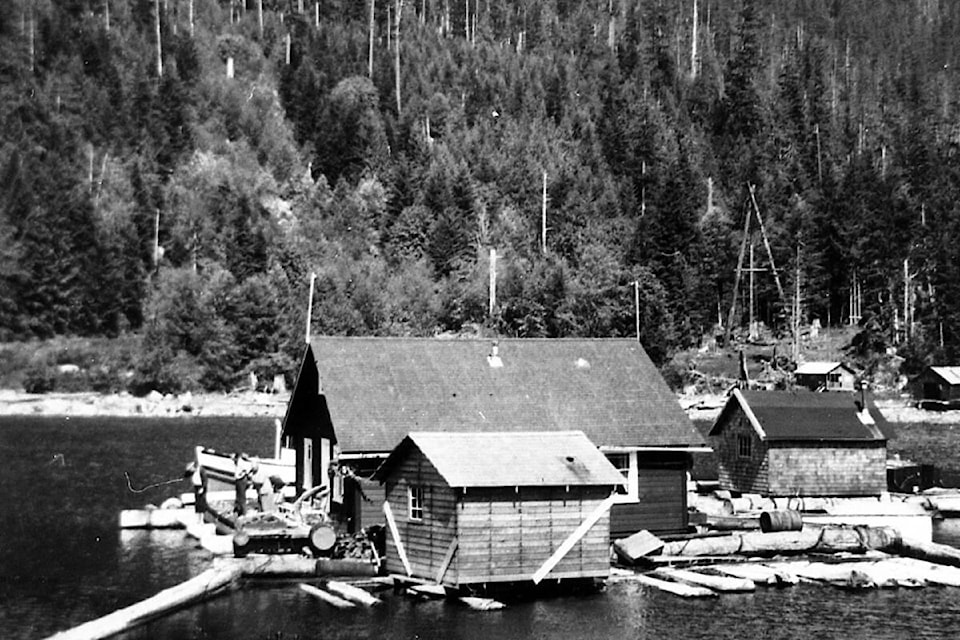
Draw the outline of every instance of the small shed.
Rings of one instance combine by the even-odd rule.
[[[941,408],[947,408],[960,407],[960,366],[927,366],[912,382],[912,388],[915,399],[923,406],[931,406]]]
[[[862,407],[862,401],[851,394],[734,390],[709,433],[718,454],[720,488],[745,493],[757,493],[768,496],[877,496],[886,490],[887,424],[875,406]]]
[[[494,432],[468,433],[428,432],[410,433],[389,455],[374,475],[385,487],[384,511],[387,524],[386,571],[455,588],[471,585],[563,579],[604,578],[609,574],[609,512],[615,492],[625,479],[581,431],[563,432]]]
[[[823,361],[813,361],[799,364],[795,372],[796,385],[815,391],[845,391],[852,392],[856,390],[856,377],[855,372],[841,362]]]

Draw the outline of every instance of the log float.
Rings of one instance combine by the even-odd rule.
[[[475,610],[482,611],[488,611],[497,610],[505,608],[505,604],[494,599],[470,596],[464,596],[459,598],[460,601]]]
[[[747,562],[736,564],[736,563],[712,565],[708,567],[718,572],[732,577],[751,580],[756,584],[760,584],[772,586],[798,584],[799,578],[795,575],[783,570],[778,570],[760,563]]]
[[[366,606],[372,606],[381,603],[380,598],[372,595],[364,589],[355,586],[344,582],[329,580],[326,584],[327,590],[344,599],[352,602]]]
[[[697,597],[719,597],[718,593],[706,587],[700,587],[682,583],[659,579],[645,574],[636,574],[629,579],[644,585],[658,589],[674,595],[690,598]]]
[[[164,590],[149,598],[100,618],[50,636],[50,640],[97,640],[121,633],[170,611],[209,597],[232,586],[244,573],[243,566],[235,563],[220,563],[187,581]]]
[[[355,606],[354,602],[349,601],[320,588],[303,583],[299,583],[299,588],[305,592],[337,608],[342,609],[351,608]]]
[[[652,572],[654,577],[706,588],[719,592],[733,593],[738,592],[749,592],[756,590],[756,584],[749,579],[716,575],[710,575],[696,571],[671,568],[662,568]]]

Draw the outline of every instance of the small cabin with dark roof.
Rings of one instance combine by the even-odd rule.
[[[308,345],[288,409],[285,432],[293,432],[303,422],[308,432],[325,423],[328,410],[338,449],[339,484],[334,485],[334,506],[351,529],[382,523],[383,487],[370,479],[377,467],[408,433],[423,431],[463,433],[582,430],[622,473],[627,482],[611,512],[611,535],[616,539],[644,529],[662,533],[688,530],[686,475],[692,464],[691,453],[710,451],[638,341],[627,339],[456,339],[349,337],[316,337]]]
[[[616,489],[625,479],[582,432],[508,432],[436,433],[415,432],[404,438],[376,472],[376,479],[386,487],[384,509],[387,519],[386,569],[389,573],[458,588],[496,583],[606,578],[609,573],[609,512]]]
[[[812,361],[799,364],[794,373],[795,381],[798,386],[807,388],[812,391],[843,391],[852,392],[856,390],[856,373],[841,362]]]
[[[922,407],[950,409],[960,407],[960,366],[928,366],[910,382],[914,397]]]
[[[887,424],[875,406],[861,407],[852,394],[734,390],[709,433],[718,454],[720,487],[728,490],[772,496],[872,496],[886,491]]]

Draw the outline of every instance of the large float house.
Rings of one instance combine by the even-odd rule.
[[[686,483],[692,452],[709,450],[640,344],[631,339],[471,339],[318,337],[309,340],[282,428],[289,444],[301,434],[319,435],[333,429],[336,445],[333,479],[333,508],[352,530],[383,522],[384,489],[372,474],[409,432],[476,432],[583,431],[627,480],[610,514],[611,538],[623,537],[644,529],[656,532],[681,532],[689,529]],[[306,446],[300,443],[301,458],[305,460]],[[315,461],[314,473],[324,473]]]

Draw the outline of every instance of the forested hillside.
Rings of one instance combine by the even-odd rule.
[[[745,271],[754,255],[755,316],[779,334],[817,318],[825,326],[860,323],[851,355],[866,358],[896,343],[908,369],[960,356],[960,4],[946,0],[787,0],[771,3],[754,0],[275,0],[6,0],[0,4],[0,341],[56,336],[140,336],[132,390],[229,389],[248,372],[293,374],[303,339],[310,273],[316,274],[312,329],[316,334],[421,336],[478,331],[508,336],[632,336],[635,331],[635,282],[643,343],[658,363],[716,333],[719,324],[741,328],[750,316]],[[490,250],[496,249],[497,299],[489,312]]]

